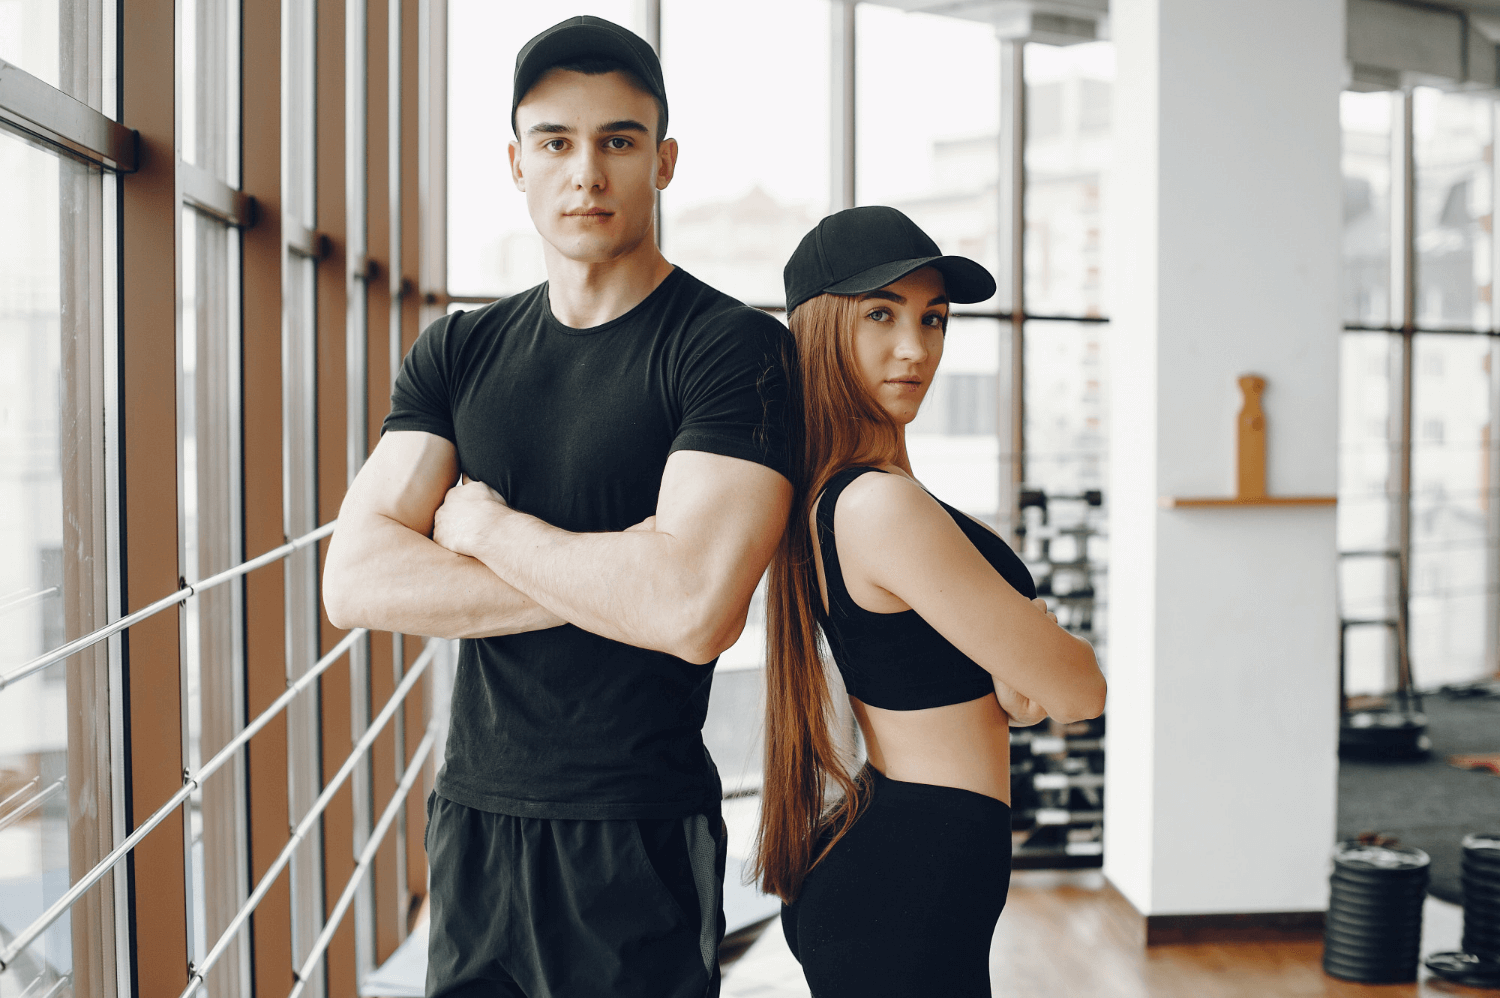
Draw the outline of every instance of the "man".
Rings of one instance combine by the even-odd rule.
[[[718,776],[701,740],[714,659],[740,635],[753,592],[786,523],[791,499],[784,425],[783,326],[672,267],[654,245],[655,194],[672,180],[678,145],[664,136],[668,111],[659,61],[645,41],[607,20],[578,16],[532,38],[516,59],[510,173],[545,244],[548,283],[475,311],[441,318],[423,333],[400,370],[384,435],[350,489],[328,557],[323,595],[334,624],[467,639],[461,645],[446,760],[428,807],[432,897],[428,995],[696,997],[717,992],[724,850]]]

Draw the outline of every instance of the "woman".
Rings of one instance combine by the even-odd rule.
[[[863,206],[826,217],[800,244],[784,271],[804,421],[794,513],[770,570],[768,597],[767,756],[756,870],[762,889],[783,898],[783,929],[816,998],[923,995],[989,996],[989,945],[1008,890],[1010,857],[1009,725],[1094,717],[1103,710],[1105,686],[1090,645],[1063,630],[1039,599],[1026,567],[995,532],[928,494],[912,475],[903,433],[922,403],[941,357],[949,304],[982,301],[994,294],[994,279],[972,259],[941,255],[935,243],[904,215],[892,208]],[[817,640],[820,626],[841,674],[869,756],[863,770],[851,775],[830,725],[834,714]]]

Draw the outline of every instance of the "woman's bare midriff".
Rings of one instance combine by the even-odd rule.
[[[964,789],[1010,803],[1009,720],[993,693],[969,702],[918,710],[891,710],[869,706],[851,695],[849,699],[862,730],[870,763],[891,780]]]

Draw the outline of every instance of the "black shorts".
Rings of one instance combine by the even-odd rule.
[[[670,819],[571,820],[515,817],[470,808],[433,795],[429,797],[426,839],[430,872],[430,934],[426,995],[499,998],[713,998],[719,994],[718,947],[724,932],[722,906],[726,835],[719,813]]]
[[[799,959],[814,998],[909,998],[920,994],[946,998],[990,998],[989,959],[992,937],[1008,894],[1011,856],[1010,806],[998,800],[962,789],[894,781],[868,766],[873,791],[868,807],[822,861],[809,872],[793,905],[783,907],[782,926],[791,952]]]

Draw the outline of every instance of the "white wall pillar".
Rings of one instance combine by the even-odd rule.
[[[1326,907],[1327,858],[1336,832],[1337,644],[1335,517],[1333,507],[1161,509],[1158,497],[1233,494],[1239,374],[1266,376],[1270,492],[1329,496],[1335,493],[1341,228],[1339,96],[1345,76],[1344,0],[1262,0],[1256,4],[1172,0],[1113,0],[1111,17],[1117,57],[1112,243],[1109,739],[1105,872],[1138,910],[1147,915],[1314,911]]]

